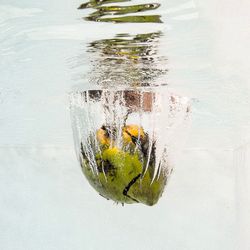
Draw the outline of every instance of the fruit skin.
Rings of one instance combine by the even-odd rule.
[[[157,174],[157,176],[153,182],[155,164],[154,156],[150,161],[147,169],[145,172],[145,164],[147,163],[147,159],[140,149],[135,147],[132,142],[132,140],[129,140],[126,133],[124,140],[124,147],[121,149],[115,146],[111,146],[105,142],[111,142],[104,136],[109,136],[99,129],[96,136],[99,143],[100,149],[99,151],[95,153],[96,173],[92,168],[82,148],[81,166],[84,174],[91,185],[100,195],[106,198],[122,204],[142,203],[151,206],[157,203],[162,194],[167,181],[167,175],[165,170],[164,172],[164,166]],[[142,129],[138,127],[130,127],[129,135],[135,134],[135,136],[141,133],[141,138],[145,140],[146,135]],[[129,128],[123,127],[123,133]],[[100,137],[101,133],[104,137]],[[137,133],[140,129],[142,130],[138,133]],[[155,153],[153,149],[152,154]]]

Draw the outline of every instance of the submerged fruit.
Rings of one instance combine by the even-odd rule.
[[[91,185],[101,196],[119,203],[142,203],[150,206],[156,204],[163,192],[167,179],[168,175],[164,167],[159,168],[156,166],[155,153],[155,145],[154,141],[149,150],[149,138],[141,126],[133,125],[123,126],[121,139],[119,144],[117,132],[113,128],[102,126],[95,134],[89,137],[90,147],[91,152],[87,152],[87,148],[82,145],[82,161],[81,163],[83,172]]]

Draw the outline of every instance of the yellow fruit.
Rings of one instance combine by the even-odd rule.
[[[143,128],[137,125],[128,125],[123,128],[123,139],[125,144],[132,143],[136,144],[135,143],[136,140],[139,140],[140,137],[141,139],[145,138],[145,134]]]
[[[106,132],[103,128],[101,128],[97,130],[96,134],[98,142],[102,145],[106,145],[109,146],[110,144],[110,139],[107,134],[107,130]]]

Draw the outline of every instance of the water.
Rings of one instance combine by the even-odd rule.
[[[93,10],[78,10],[81,1],[46,1],[38,2],[30,1],[2,0],[0,6],[0,49],[1,61],[0,99],[1,107],[0,115],[1,161],[1,227],[0,247],[4,249],[128,249],[248,249],[247,237],[242,237],[241,230],[248,231],[246,187],[239,184],[241,179],[247,179],[247,172],[242,161],[249,161],[236,151],[241,145],[246,150],[249,140],[249,55],[248,3],[243,0],[240,6],[236,1],[156,1],[162,4],[160,8],[145,12],[147,14],[161,15],[162,23],[128,23],[118,24],[99,22],[87,22],[82,19],[93,12]],[[184,152],[172,176],[162,200],[153,208],[139,205],[117,206],[97,195],[84,179],[75,156],[69,109],[68,94],[73,91],[93,88],[94,83],[99,87],[98,82],[109,80],[110,75],[106,74],[113,65],[101,63],[106,57],[100,54],[110,39],[127,39],[133,44],[133,39],[139,34],[152,34],[161,32],[152,46],[157,51],[151,65],[146,64],[145,74],[132,74],[129,79],[147,79],[147,68],[161,69],[162,75],[155,71],[154,83],[163,85],[171,92],[192,99],[192,124]],[[122,61],[125,69],[131,72],[141,69],[127,63],[127,59]],[[119,81],[126,86],[126,76]],[[145,3],[141,1],[134,1],[135,4]]]

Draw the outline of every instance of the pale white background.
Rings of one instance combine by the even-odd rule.
[[[247,146],[249,142],[250,107],[249,103],[250,91],[249,75],[250,55],[249,1],[224,0],[162,1],[163,7],[161,13],[165,22],[163,25],[134,25],[92,24],[86,23],[80,18],[87,14],[76,9],[81,2],[77,0],[70,1],[64,0],[59,1],[1,0],[0,5],[0,204],[0,249],[7,250],[97,250],[101,249],[166,250],[250,250],[249,235],[249,169],[249,156]],[[121,207],[98,196],[83,177],[75,157],[68,105],[68,93],[76,88],[84,88],[89,86],[86,80],[89,56],[85,52],[86,43],[98,39],[112,37],[117,33],[128,32],[149,32],[156,29],[161,30],[165,33],[161,51],[169,57],[169,73],[166,79],[170,89],[191,98],[193,102],[192,125],[187,143],[164,196],[154,208],[137,205]],[[74,63],[79,54],[82,58],[82,64],[76,68]]]

